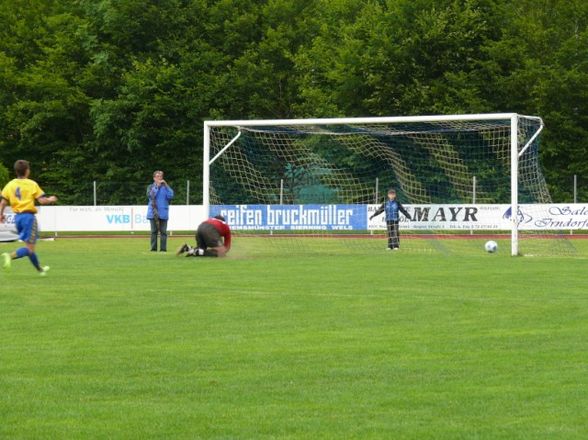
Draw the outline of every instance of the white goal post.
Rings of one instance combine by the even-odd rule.
[[[260,130],[270,131],[275,127],[286,127],[291,131],[313,129],[319,136],[330,130],[333,136],[340,134],[338,127],[348,127],[352,131],[359,127],[402,127],[392,134],[397,135],[399,131],[409,132],[414,123],[414,134],[423,129],[423,134],[429,136],[429,131],[448,131],[447,125],[454,131],[459,131],[462,123],[464,132],[473,131],[468,124],[473,123],[485,124],[500,121],[505,133],[503,144],[510,141],[510,146],[503,147],[510,150],[510,157],[502,160],[510,163],[510,197],[511,223],[510,227],[511,243],[511,252],[513,256],[519,254],[519,175],[519,161],[525,154],[529,154],[532,145],[536,145],[538,137],[544,126],[541,117],[520,115],[515,113],[496,113],[493,114],[445,115],[422,116],[308,119],[204,121],[203,150],[203,197],[204,212],[209,214],[211,203],[211,167],[230,150],[240,148],[240,139],[244,132]],[[218,138],[213,146],[212,133],[216,130],[231,130],[230,133]],[[545,181],[538,166],[532,165],[539,174],[538,178],[544,185]],[[442,124],[435,126],[443,128],[431,130],[432,124]],[[377,136],[382,136],[381,129],[377,129]],[[366,129],[362,129],[362,136],[366,136]],[[522,120],[527,128],[521,129]],[[534,147],[534,154],[537,155],[538,148]],[[485,147],[491,149],[495,147]]]

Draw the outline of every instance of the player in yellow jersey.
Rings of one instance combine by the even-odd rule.
[[[3,266],[7,270],[11,265],[11,260],[27,256],[40,275],[45,276],[50,266],[41,266],[35,251],[35,246],[39,233],[36,216],[37,211],[35,201],[42,205],[48,205],[56,202],[57,198],[53,196],[47,197],[36,182],[28,178],[30,174],[30,164],[24,160],[19,160],[15,162],[14,168],[17,178],[9,182],[1,192],[0,203],[0,224],[5,221],[4,209],[9,205],[15,214],[15,222],[19,237],[26,245],[9,254],[7,253],[2,254]]]

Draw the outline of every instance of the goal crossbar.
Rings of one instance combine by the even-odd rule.
[[[491,113],[489,114],[446,115],[414,116],[386,117],[340,118],[326,118],[292,119],[258,120],[237,120],[205,121],[204,125],[210,127],[249,126],[275,126],[286,125],[290,126],[313,125],[329,125],[344,124],[348,125],[371,124],[396,123],[425,122],[458,121],[502,120],[510,119],[515,116],[519,116],[534,119],[541,119],[533,116],[525,116],[514,113]]]

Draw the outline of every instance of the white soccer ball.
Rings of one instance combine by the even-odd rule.
[[[485,242],[485,250],[490,253],[493,253],[497,251],[498,246],[496,242],[492,240]]]

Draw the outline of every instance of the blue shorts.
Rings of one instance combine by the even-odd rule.
[[[26,243],[31,244],[35,244],[39,237],[39,230],[37,220],[35,215],[31,213],[18,213],[15,218],[15,224],[19,235],[19,239]]]

